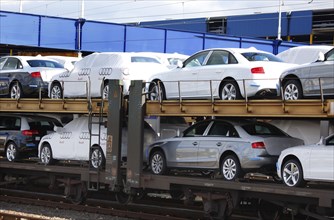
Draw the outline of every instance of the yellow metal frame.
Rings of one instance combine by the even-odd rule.
[[[289,101],[275,100],[239,100],[235,101],[209,100],[165,100],[161,102],[157,101],[146,101],[146,115],[151,116],[216,116],[239,117],[275,117],[298,118],[334,118],[334,100],[306,99],[304,100]],[[17,100],[6,98],[0,98],[0,112],[58,113],[88,113],[99,114],[102,99],[28,99],[21,99]],[[103,112],[108,113],[108,103],[105,99],[103,106]],[[127,102],[124,102],[126,107]]]

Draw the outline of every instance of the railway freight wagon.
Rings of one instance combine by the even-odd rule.
[[[145,100],[144,85],[143,81],[132,81],[130,88],[130,94],[127,100],[123,98],[121,83],[117,80],[110,80],[109,85],[110,90],[108,100],[98,99],[60,99],[56,100],[46,99],[0,99],[0,114],[6,112],[52,114],[84,114],[89,116],[107,117],[107,122],[99,121],[90,121],[88,126],[102,126],[107,128],[107,133],[104,137],[106,144],[103,166],[97,168],[92,165],[90,156],[89,162],[80,162],[62,161],[52,165],[44,165],[35,158],[14,162],[7,162],[4,158],[0,161],[1,191],[14,187],[38,184],[45,186],[52,191],[64,190],[64,195],[73,203],[78,204],[83,203],[91,197],[102,194],[111,200],[116,199],[119,203],[128,205],[148,198],[152,199],[161,198],[157,203],[162,204],[164,200],[181,201],[188,209],[195,207],[193,212],[182,218],[201,218],[224,219],[235,218],[235,213],[243,213],[250,212],[263,219],[278,219],[278,216],[304,219],[308,216],[317,219],[330,219],[334,214],[334,192],[332,183],[312,183],[305,187],[287,187],[272,176],[251,173],[236,181],[224,181],[219,174],[210,175],[186,170],[181,172],[172,171],[165,175],[152,175],[145,167],[143,144],[144,136],[144,116],[221,117],[253,118],[266,120],[279,119],[317,120],[320,124],[320,134],[328,134],[334,118],[334,100],[327,99],[301,100],[287,102],[282,100],[240,100],[232,101],[210,100],[171,100],[149,101]],[[127,137],[127,159],[122,158],[122,143]],[[126,137],[122,136],[124,118],[127,122],[128,128]],[[90,128],[87,137],[90,141],[95,135],[101,137],[102,133],[93,133]],[[91,155],[95,148],[92,145],[89,151]],[[173,214],[169,213],[168,218],[173,219]],[[198,212],[203,217],[198,217]]]

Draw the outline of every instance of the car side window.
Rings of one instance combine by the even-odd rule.
[[[20,130],[20,125],[21,123],[19,118],[9,117],[2,117],[4,118],[0,118],[0,130]]]
[[[222,50],[215,50],[210,56],[210,57],[207,62],[206,65],[220,65],[229,64],[233,64],[237,63],[237,61],[233,55],[230,52]]]
[[[15,58],[9,57],[11,58],[8,58],[4,65],[2,69],[5,70],[13,70],[17,69],[22,68],[22,65],[20,61],[16,58]]]
[[[209,52],[210,51],[205,51],[194,55],[186,60],[184,64],[184,67],[192,67],[201,66],[203,65],[206,58]]]
[[[211,122],[209,121],[204,121],[206,122],[201,122],[194,125],[187,129],[184,133],[184,137],[190,137],[199,136],[203,136],[203,135],[206,130],[206,129]]]
[[[217,121],[211,126],[210,131],[209,130],[208,136],[215,136],[232,137],[238,137],[238,135],[236,131],[232,125],[228,123]]]

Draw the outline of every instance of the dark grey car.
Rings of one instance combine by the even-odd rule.
[[[54,60],[47,58],[38,56],[34,57],[30,56],[6,56],[0,58],[0,77],[7,77],[9,81],[7,92],[2,91],[0,94],[2,96],[8,96],[12,98],[16,99],[24,97],[39,97],[39,95],[46,97],[48,93],[48,84],[52,76],[59,73],[68,72],[61,64]]]
[[[164,174],[170,168],[176,168],[197,169],[203,172],[212,171],[220,171],[225,180],[233,180],[241,176],[243,172],[252,170],[259,171],[262,167],[267,171],[275,171],[275,164],[281,151],[289,147],[305,144],[303,140],[296,138],[290,136],[276,127],[268,123],[244,120],[232,121],[216,119],[202,121],[195,124],[185,130],[182,137],[177,137],[160,140],[149,146],[144,154],[149,161],[149,163],[153,174]]]
[[[41,138],[45,135],[54,130],[54,126],[62,127],[62,124],[56,119],[50,117],[38,116],[36,115],[0,114],[0,154],[5,156],[8,161],[14,161],[20,158],[26,158],[32,156],[37,157],[38,148],[38,144]]]
[[[281,78],[283,89],[283,96],[285,100],[296,100],[305,97],[315,96],[319,97],[322,93],[326,96],[334,96],[334,48],[329,51],[322,57],[317,61],[312,63],[301,65],[297,67],[292,68],[282,73]]]

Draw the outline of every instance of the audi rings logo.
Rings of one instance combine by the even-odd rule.
[[[72,132],[63,132],[60,137],[62,139],[70,139],[70,138],[72,134]]]
[[[90,137],[90,136],[89,132],[81,132],[80,137],[79,135],[79,139],[89,139]]]
[[[62,78],[69,77],[70,76],[70,72],[64,72],[60,74],[59,77]]]
[[[99,75],[105,76],[110,75],[111,75],[112,71],[112,68],[101,68],[99,71]]]
[[[80,76],[85,76],[90,75],[91,69],[89,68],[82,68],[78,74]]]

